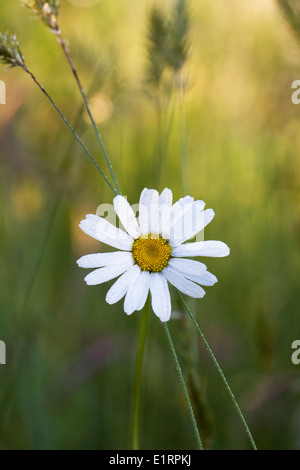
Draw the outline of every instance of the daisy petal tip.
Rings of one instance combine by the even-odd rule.
[[[168,320],[169,319],[160,318],[159,319],[162,323],[166,323]]]
[[[142,198],[147,196],[152,193],[152,189],[148,188],[144,188],[141,193],[140,197],[142,197]]]
[[[165,323],[169,321],[171,317],[171,311],[167,312],[166,313],[163,317],[160,318],[160,319],[162,323]]]
[[[89,279],[84,278],[84,281],[88,286],[91,285],[88,280]]]
[[[224,246],[225,244],[224,249],[224,253],[223,255],[224,257],[229,256],[230,253],[230,249],[225,243]]]
[[[100,219],[97,215],[93,214],[87,214],[85,219],[82,219],[79,224],[79,226],[84,232],[87,229],[91,226],[92,220],[94,221]]]
[[[127,197],[125,197],[121,195],[116,195],[118,196],[115,196],[113,200],[113,204],[115,209],[121,204],[123,205],[122,207],[124,208],[124,204],[128,205]]]
[[[159,319],[162,323],[165,323],[169,321],[171,316],[171,311],[165,312],[156,312],[154,311],[155,314]]]
[[[189,296],[197,299],[201,299],[205,297],[206,293],[206,292],[202,287],[203,286],[200,286],[201,288],[201,292],[197,293],[197,295],[190,294],[192,295]]]
[[[78,225],[81,230],[83,230],[85,223],[86,219],[82,219],[84,220],[80,221],[79,225]]]
[[[127,294],[126,294],[123,306],[124,311],[128,317],[129,316],[134,312],[134,309],[132,305],[128,300],[128,291]]]
[[[207,225],[214,219],[215,215],[215,211],[213,209],[209,208],[210,209],[205,209],[205,211],[204,211],[206,215],[207,219]]]
[[[79,258],[76,262],[79,267],[82,268],[92,268],[94,267],[92,263],[91,265],[91,259],[93,259],[94,255],[83,255],[83,256]]]
[[[219,243],[219,247],[218,247],[217,251],[219,251],[218,257],[225,257],[229,255],[230,253],[230,249],[228,245],[226,243],[222,242],[216,242]]]
[[[212,286],[216,284],[217,282],[218,284],[218,280],[217,278],[214,274],[210,273],[207,270],[207,275],[209,276],[211,283],[210,285]]]
[[[133,309],[125,308],[124,307],[124,311],[128,317],[129,316],[135,311]]]
[[[112,298],[108,293],[105,298],[106,304],[107,302],[110,306],[111,305],[115,303]]]
[[[92,285],[96,285],[92,282],[91,283],[91,279],[89,275],[87,275],[84,279],[84,280],[88,286]]]
[[[172,190],[171,189],[166,187],[161,193],[161,195],[164,195],[173,196]]]

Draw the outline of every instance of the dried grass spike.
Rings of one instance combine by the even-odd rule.
[[[8,32],[4,35],[0,33],[0,61],[6,64],[10,67],[14,67],[18,66],[25,67],[25,61],[22,53],[20,49],[19,43],[15,35],[8,33]]]

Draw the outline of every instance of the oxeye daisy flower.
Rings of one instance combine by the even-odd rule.
[[[152,309],[162,322],[169,321],[171,314],[171,301],[168,282],[183,293],[194,298],[201,298],[206,294],[202,286],[212,286],[217,282],[217,278],[207,270],[206,265],[199,261],[187,258],[196,257],[221,257],[229,255],[229,248],[225,243],[215,240],[188,242],[204,229],[214,216],[213,209],[204,210],[205,202],[186,196],[172,204],[172,191],[166,187],[160,195],[156,190],[144,188],[139,199],[139,217],[136,217],[126,198],[120,195],[116,196],[113,201],[114,210],[125,230],[115,226],[102,217],[90,214],[78,225],[86,234],[118,250],[113,252],[91,254],[83,256],[76,262],[83,268],[96,268],[85,277],[87,285],[97,285],[119,277],[107,292],[106,301],[112,305],[124,297],[124,311],[129,315],[142,309],[150,292]]]

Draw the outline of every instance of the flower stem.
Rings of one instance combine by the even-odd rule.
[[[140,418],[141,398],[142,376],[142,368],[145,345],[146,335],[148,322],[149,312],[149,305],[146,305],[143,310],[139,340],[137,352],[135,368],[134,389],[134,406],[133,415],[132,438],[132,444],[133,450],[139,450],[139,424]]]
[[[185,383],[183,375],[178,359],[172,339],[166,322],[163,323],[164,326],[168,341],[173,357],[179,377],[184,391],[191,418],[199,448],[200,450],[204,450],[203,449],[202,443],[199,431],[197,425],[195,417],[191,403]]]
[[[25,72],[30,76],[46,97],[69,129],[87,155],[103,178],[107,184],[116,196],[118,194],[116,190],[112,185],[106,176],[103,172],[98,164],[83,142],[69,123],[58,107],[42,85],[41,85],[31,71],[27,67],[25,64],[21,66]]]
[[[206,339],[195,318],[180,292],[176,289],[179,296],[192,321],[201,337],[208,352],[216,367],[231,398],[234,404],[240,418],[244,426],[249,439],[252,446],[254,450],[258,450],[257,449],[256,445],[250,430],[241,410],[238,404],[229,384],[215,356]]]
[[[77,84],[79,90],[83,99],[86,110],[90,120],[92,124],[97,138],[104,156],[105,160],[113,181],[115,185],[116,190],[119,195],[121,194],[114,171],[113,170],[108,154],[105,147],[101,136],[91,111],[89,105],[86,95],[84,91],[76,69],[74,65],[70,54],[69,49],[66,44],[61,35],[60,31],[56,34],[58,42],[62,49]]]

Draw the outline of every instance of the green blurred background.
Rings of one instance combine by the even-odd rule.
[[[300,107],[291,103],[292,82],[300,78],[300,50],[275,1],[189,0],[189,56],[181,72],[185,86],[185,136],[182,132],[183,114],[175,94],[163,93],[160,117],[157,112],[154,87],[147,82],[149,11],[154,4],[153,0],[75,1],[62,0],[60,22],[63,34],[70,41],[71,53],[109,153],[122,191],[135,204],[143,187],[172,188],[176,200],[186,192],[215,209],[216,218],[205,231],[205,238],[225,241],[232,249],[229,258],[204,260],[220,281],[199,301],[188,300],[229,381],[260,449],[300,449],[300,367],[291,362],[291,343],[300,337],[299,245],[300,241]],[[128,318],[122,310],[122,302],[110,307],[104,300],[109,284],[89,288],[82,280],[86,272],[75,265],[80,256],[106,248],[81,232],[77,224],[88,213],[95,213],[99,204],[112,202],[113,195],[38,88],[21,69],[0,68],[0,79],[6,82],[6,105],[0,105],[0,278],[0,339],[6,342],[8,364],[0,366],[0,449],[130,449],[134,368],[140,321],[138,311]],[[185,401],[160,320],[151,314],[144,363],[140,445],[142,449],[195,449],[196,444]],[[210,359],[174,296],[174,316],[169,326],[189,386],[205,445],[212,449],[249,449],[248,439],[228,395]],[[36,75],[104,168],[103,158],[82,107],[80,95],[54,35],[16,0],[0,1],[0,31],[17,34],[28,68]],[[174,1],[157,2],[168,16],[173,9]],[[182,171],[188,171],[183,189]]]

